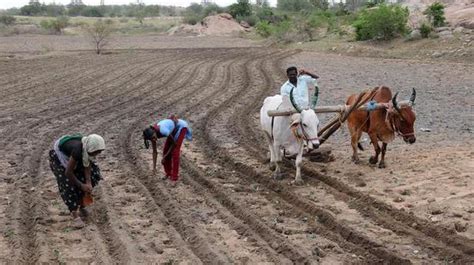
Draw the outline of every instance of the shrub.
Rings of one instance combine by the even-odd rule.
[[[336,26],[337,22],[336,16],[332,13],[328,11],[315,11],[309,18],[308,24],[312,27],[316,28],[320,28],[325,27],[330,31],[332,29]]]
[[[368,9],[361,11],[353,25],[356,31],[356,40],[382,39],[387,40],[395,38],[398,35],[404,35],[407,31],[407,24],[409,12],[407,8],[403,8],[399,5],[387,5],[383,4],[373,9]]]
[[[203,6],[199,4],[194,3],[187,7],[183,14],[183,23],[187,24],[194,25],[201,21],[204,17],[204,15],[203,15],[205,11]]]
[[[194,25],[201,21],[201,18],[199,16],[195,15],[187,15],[189,16],[184,16],[183,19],[183,23],[187,24]]]
[[[432,32],[432,28],[431,25],[427,24],[428,23],[424,23],[420,26],[419,31],[420,29],[420,33],[423,39],[424,38],[428,38],[431,32]]]
[[[261,20],[271,21],[271,20],[274,15],[274,14],[272,10],[269,6],[261,6],[263,7],[259,7],[256,12],[256,16]]]
[[[289,43],[302,40],[308,35],[304,32],[299,32],[301,31],[298,26],[293,22],[289,20],[285,20],[275,25],[272,32],[277,39],[285,43]]]
[[[49,30],[56,34],[62,34],[65,27],[66,28],[68,26],[69,22],[69,18],[64,16],[49,20],[43,20],[40,22],[40,26],[45,29]]]
[[[0,15],[0,24],[5,24],[3,25],[9,26],[15,23],[16,19],[15,17],[8,15]]]
[[[253,15],[249,16],[244,16],[246,17],[239,16],[235,19],[240,22],[243,21],[247,22],[251,27],[252,25],[252,27],[256,25],[258,21],[258,17],[257,17]]]
[[[267,37],[271,36],[272,32],[272,27],[268,21],[261,21],[257,23],[255,27],[257,33],[263,37],[267,38]]]
[[[111,22],[103,20],[97,20],[94,24],[85,28],[89,36],[93,43],[95,48],[96,54],[101,54],[101,53],[104,48],[108,43],[110,35],[112,34],[113,28],[113,21]]]
[[[310,10],[312,7],[311,3],[307,0],[278,0],[277,3],[277,8],[283,11],[297,12],[306,10]]]
[[[439,27],[445,25],[444,9],[444,5],[438,2],[435,2],[426,9],[423,13],[423,14],[427,15],[429,22],[430,20],[431,25],[435,27]]]

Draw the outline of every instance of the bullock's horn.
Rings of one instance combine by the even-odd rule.
[[[410,104],[410,105],[414,105],[414,104],[416,97],[416,92],[415,88],[412,88],[412,93],[409,100]]]
[[[313,96],[312,98],[311,107],[314,108],[316,107],[318,101],[319,95],[319,88],[316,84],[315,89],[315,91]]]
[[[290,101],[293,106],[297,111],[299,113],[301,113],[302,110],[301,109],[296,103],[294,100],[293,92],[294,88],[295,87],[293,87],[290,92]]]
[[[392,100],[392,104],[395,109],[400,113],[401,112],[397,102],[396,99],[398,95],[398,91],[393,97]]]

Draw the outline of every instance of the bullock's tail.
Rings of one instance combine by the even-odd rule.
[[[357,145],[358,147],[361,151],[364,151],[364,148],[363,148],[361,143],[359,141]]]

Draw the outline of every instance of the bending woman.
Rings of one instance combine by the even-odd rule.
[[[151,141],[153,150],[153,174],[156,174],[157,154],[157,139],[167,137],[163,149],[163,157],[161,161],[166,175],[165,178],[170,178],[172,185],[175,185],[178,179],[180,158],[180,149],[185,138],[190,141],[192,140],[192,132],[185,120],[179,119],[172,115],[170,118],[162,120],[152,124],[143,130],[143,136],[146,148],[149,149],[149,141]]]
[[[80,217],[81,213],[84,217],[88,216],[85,207],[93,201],[91,195],[93,187],[95,187],[101,179],[99,167],[94,163],[95,157],[105,149],[105,143],[103,138],[97,134],[93,134],[84,137],[79,134],[75,135],[67,135],[62,137],[55,142],[54,147],[49,153],[50,167],[56,178],[60,194],[64,202],[68,208],[74,220],[74,226],[78,228],[84,227],[85,224]]]

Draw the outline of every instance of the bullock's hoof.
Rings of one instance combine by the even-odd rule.
[[[292,181],[291,180],[291,184],[298,186],[300,186],[304,184],[303,180],[301,179],[296,179]]]
[[[274,171],[276,169],[276,165],[272,163],[272,164],[269,165],[269,169],[272,171]]]
[[[272,178],[276,180],[282,180],[283,178],[283,174],[281,173],[273,173]]]
[[[360,164],[360,162],[359,158],[352,157],[352,162],[355,164]]]
[[[377,164],[378,160],[376,157],[372,156],[371,156],[369,160],[369,163],[375,165],[373,164]]]
[[[382,168],[381,169],[386,167],[384,162],[380,162],[378,166],[378,168]]]

